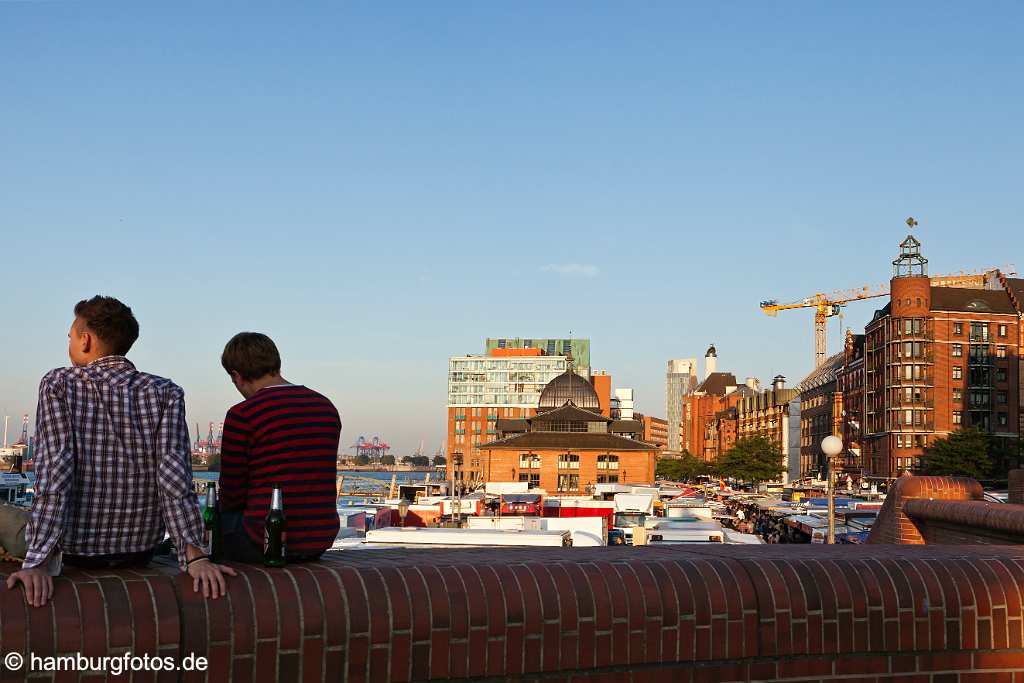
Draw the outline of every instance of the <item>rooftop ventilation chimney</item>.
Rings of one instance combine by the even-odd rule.
[[[773,389],[777,390],[781,390],[785,388],[785,377],[781,375],[776,375],[773,379]]]

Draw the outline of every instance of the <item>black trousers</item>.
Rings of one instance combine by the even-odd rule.
[[[222,543],[222,553],[218,560],[239,562],[249,564],[264,564],[264,551],[262,546],[254,541],[243,526],[243,512],[234,511],[221,513]],[[298,555],[289,553],[285,555],[288,563],[297,563],[314,561],[320,558],[322,553]]]

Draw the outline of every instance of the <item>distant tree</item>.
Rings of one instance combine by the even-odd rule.
[[[922,462],[922,470],[928,475],[962,476],[978,479],[986,476],[992,471],[992,460],[990,456],[991,440],[989,434],[974,427],[970,427],[951,432],[947,437],[935,439],[927,450]]]
[[[364,466],[370,464],[370,459],[367,455],[363,454],[358,454],[353,460],[354,464],[358,466]]]
[[[446,465],[446,458],[441,455],[435,455],[433,459],[433,466],[441,466]]]
[[[386,466],[391,466],[395,465],[396,461],[395,457],[390,454],[385,454],[380,457],[380,464]]]
[[[219,472],[221,468],[221,455],[218,451],[217,453],[212,453],[207,456],[206,462],[209,471],[215,471]]]
[[[411,465],[412,463],[413,458],[410,456],[403,456],[400,461],[401,464],[406,465]]]
[[[680,457],[666,457],[658,460],[655,473],[656,477],[672,481],[691,481],[703,474],[707,474],[709,470],[708,464],[684,450]]]
[[[430,465],[430,458],[426,456],[414,456],[410,458],[410,464],[416,467],[426,467]]]
[[[778,478],[785,469],[782,453],[775,441],[762,437],[739,439],[732,448],[723,453],[716,459],[713,468],[716,473],[722,476],[753,483],[770,481]]]

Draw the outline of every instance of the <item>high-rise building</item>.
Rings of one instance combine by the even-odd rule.
[[[685,397],[692,393],[698,384],[697,377],[697,362],[696,358],[669,360],[666,377],[667,419],[667,451],[680,452],[683,448],[683,412]]]
[[[551,356],[572,356],[574,368],[580,375],[589,378],[591,373],[591,362],[590,339],[584,338],[565,338],[561,339],[547,338],[487,338],[485,342],[485,355],[496,355],[496,351],[500,352],[507,350],[511,351],[526,350],[539,351],[540,355]]]
[[[634,419],[634,393],[632,388],[618,388],[614,390],[614,396],[611,400],[611,415],[614,419],[629,420]]]

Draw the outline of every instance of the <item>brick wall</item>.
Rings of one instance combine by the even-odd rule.
[[[924,544],[925,540],[917,523],[909,516],[904,508],[907,502],[914,499],[962,500],[983,500],[983,487],[974,479],[927,476],[914,477],[904,476],[894,481],[888,492],[886,499],[872,528],[869,538],[869,543],[891,544]]]
[[[991,503],[984,500],[982,487],[975,480],[938,477],[902,477],[894,483],[874,525],[869,539],[871,543],[919,544],[1024,544],[1024,504],[1019,502],[1024,486],[1024,470],[1014,470],[1010,472],[1011,491],[1009,504]]]
[[[1024,548],[985,546],[866,546],[853,551],[845,546],[706,546],[665,548],[374,550],[341,552],[322,562],[272,571],[248,567],[230,581],[228,598],[208,602],[195,595],[186,579],[158,570],[143,572],[75,572],[57,579],[53,604],[41,609],[26,608],[20,591],[0,590],[0,652],[114,654],[199,654],[210,658],[212,668],[204,674],[164,675],[159,680],[208,681],[396,681],[491,677],[495,680],[598,681],[733,681],[764,680],[1009,681],[1024,668]],[[12,565],[0,565],[1,577]]]
[[[1010,471],[1008,477],[1008,502],[1015,504],[1024,504],[1024,469],[1016,469]]]

